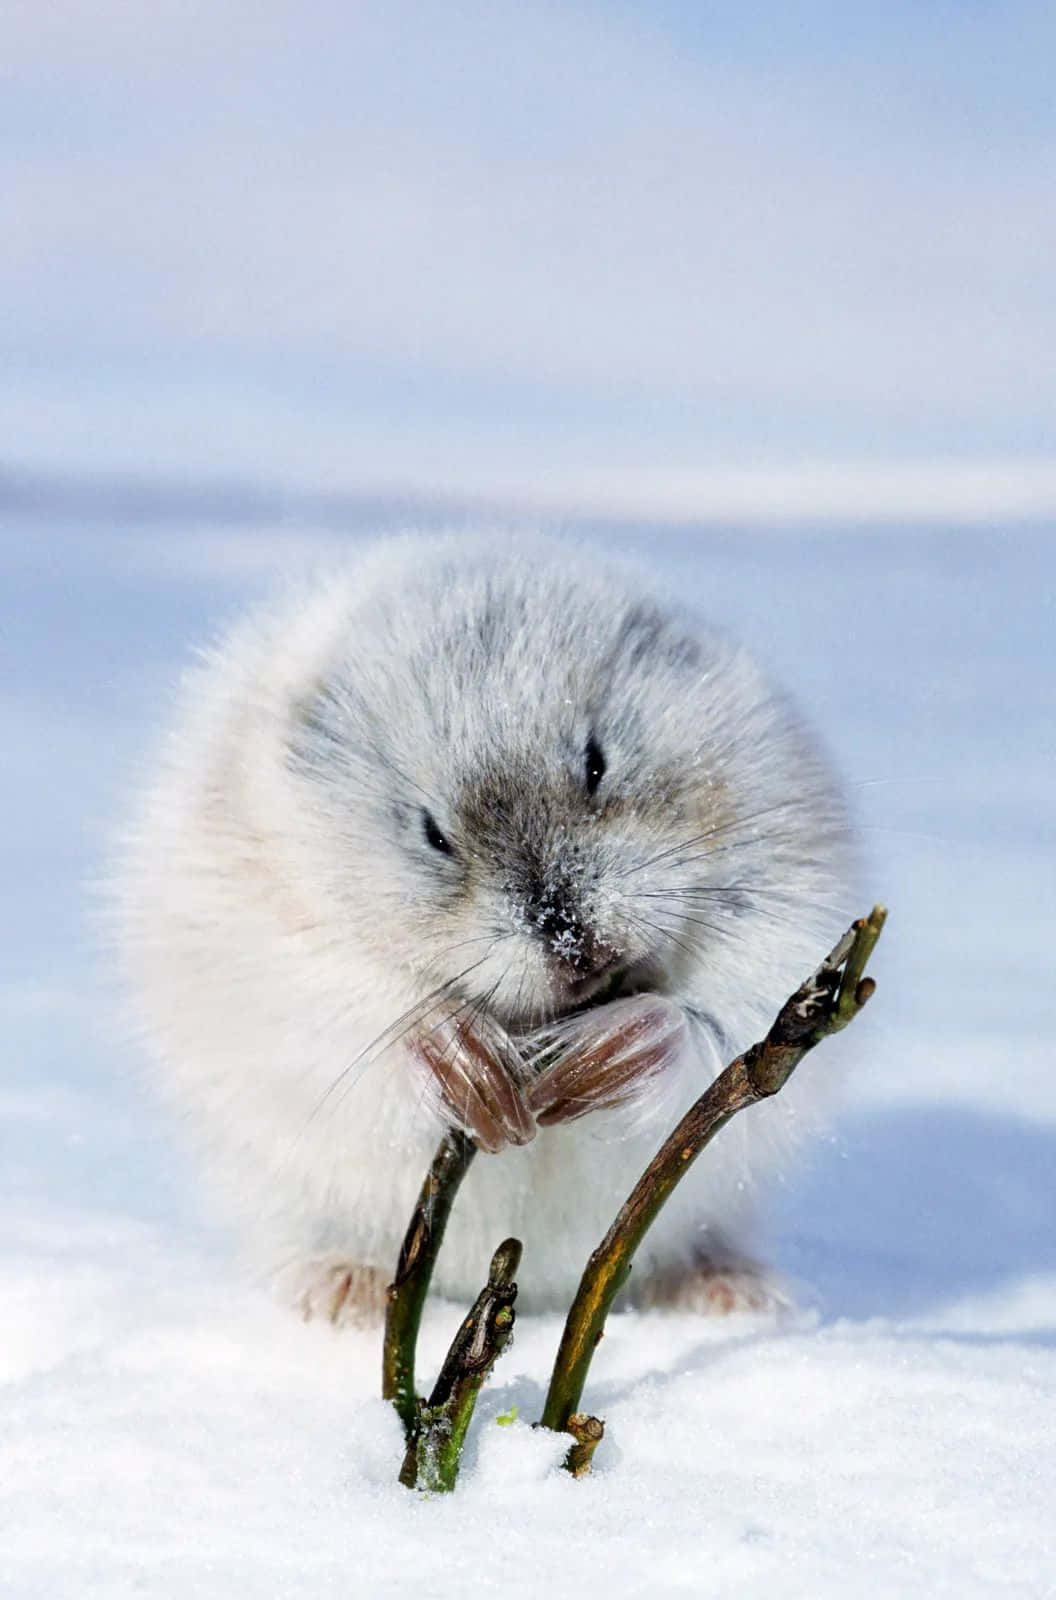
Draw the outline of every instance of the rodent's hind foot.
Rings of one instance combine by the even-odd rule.
[[[745,1313],[761,1315],[791,1310],[792,1302],[780,1284],[760,1264],[722,1248],[713,1255],[699,1253],[690,1263],[659,1270],[646,1277],[631,1293],[631,1303],[638,1309],[653,1309],[716,1316]]]
[[[305,1321],[326,1321],[337,1327],[371,1328],[380,1325],[386,1312],[388,1276],[379,1269],[337,1257],[325,1257],[308,1261],[297,1271],[294,1303]]]

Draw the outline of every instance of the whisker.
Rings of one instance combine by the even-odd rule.
[[[801,921],[805,914],[815,911],[835,911],[839,909],[838,898],[802,897],[781,890],[745,888],[736,892],[744,895],[751,908],[774,920]],[[732,904],[730,895],[725,892],[714,893],[706,888],[674,887],[667,891],[646,891],[632,896],[634,900],[648,900],[662,906],[673,902],[679,905],[680,913],[682,905],[700,910],[712,905],[736,917],[744,908],[744,904]]]
[[[633,919],[640,928],[646,928],[659,935],[681,950],[693,960],[698,958],[700,951],[671,930],[647,918],[639,915]]]
[[[690,855],[681,856],[667,863],[668,869],[674,870],[703,861],[713,861],[717,858],[748,849],[757,849],[761,841],[754,835],[750,838],[720,843]],[[797,854],[802,848],[802,837],[794,833],[778,833],[768,835],[764,843],[772,859],[778,846],[785,845],[795,847]],[[805,864],[809,858],[824,866],[824,861],[816,857],[811,858],[797,855]]]
[[[880,777],[857,779],[845,779],[846,787],[860,788],[884,785],[905,784],[949,784],[949,777],[942,775],[915,775]]]
[[[618,874],[620,878],[632,875],[708,839],[718,838],[776,814],[800,811],[813,812],[814,802],[807,798],[782,801],[716,826],[682,840]]]
[[[313,1108],[307,1120],[308,1125],[316,1118],[329,1098],[358,1065],[364,1071],[377,1057],[372,1052],[389,1048],[406,1036],[417,1020],[441,998],[455,988],[471,973],[482,965],[490,952],[485,952],[484,956],[435,988],[422,999],[415,1002],[376,1036],[348,1063],[331,1083]],[[369,1055],[371,1061],[363,1061]]]
[[[662,904],[652,907],[653,914],[674,919],[681,925],[686,922],[706,929],[720,939],[750,946],[753,942],[752,937],[741,927],[735,919],[719,924],[694,916],[682,908],[665,908]],[[812,911],[835,911],[836,907],[814,900],[808,902],[800,901],[788,901],[783,911],[772,904],[763,908],[766,921],[796,932],[802,928],[804,915]]]

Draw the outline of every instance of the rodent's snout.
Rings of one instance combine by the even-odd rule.
[[[528,922],[545,947],[553,977],[575,1002],[586,1000],[623,961],[623,953],[599,934],[582,912],[572,894],[565,888],[552,885],[528,898],[525,908]]]

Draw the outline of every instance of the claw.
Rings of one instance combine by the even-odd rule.
[[[479,1031],[460,1021],[452,1020],[438,1029],[434,1028],[416,1038],[411,1047],[431,1073],[447,1113],[471,1133],[482,1150],[494,1154],[509,1144],[525,1145],[536,1136],[536,1122],[507,1063],[500,1054],[498,1042],[493,1049]]]
[[[685,1024],[681,1009],[655,996],[640,996],[598,1007],[575,1019],[575,1024],[547,1042],[559,1045],[556,1057],[529,1086],[528,1103],[541,1126],[574,1120],[596,1110],[615,1107],[633,1100],[676,1054],[684,1034]]]

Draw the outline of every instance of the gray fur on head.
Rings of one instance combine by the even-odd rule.
[[[817,960],[845,913],[850,856],[844,807],[827,765],[794,710],[743,651],[650,590],[639,574],[549,542],[505,549],[476,540],[393,540],[250,617],[186,679],[177,719],[124,847],[117,892],[124,959],[165,1088],[199,1123],[232,1196],[271,1231],[290,1260],[344,1260],[389,1274],[440,1124],[474,1099],[473,1075],[506,1074],[524,1100],[470,1172],[442,1253],[437,1286],[460,1297],[475,1293],[494,1243],[511,1232],[526,1242],[521,1288],[529,1305],[567,1303],[582,1265],[658,1141],[642,1112],[662,1101],[674,1114],[699,1093],[725,1052],[747,1044]],[[736,1225],[748,1180],[780,1161],[806,1125],[812,1097],[801,1084],[724,1135],[650,1236],[638,1275],[674,1270],[707,1249],[707,1231]],[[661,1069],[642,1073],[592,1115],[536,1128],[529,1084],[552,1048],[644,1006],[666,1032]],[[486,1041],[482,1062],[429,1072],[437,1036],[454,1061],[463,1023]]]

